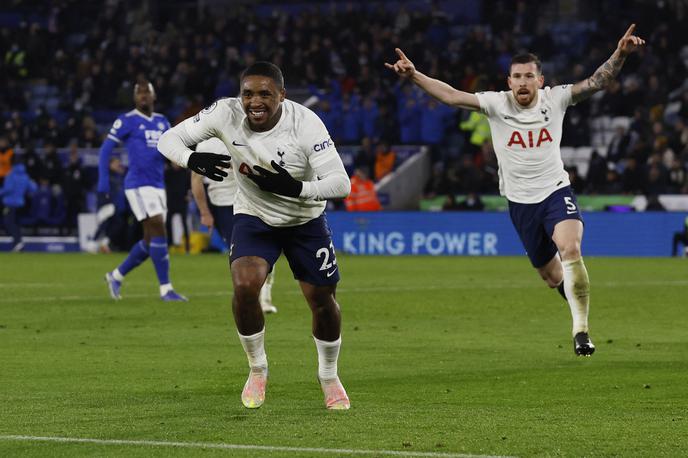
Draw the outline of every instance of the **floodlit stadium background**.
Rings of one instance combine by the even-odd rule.
[[[536,52],[542,60],[547,85],[576,82],[590,75],[610,54],[629,23],[638,23],[637,34],[648,41],[646,48],[628,59],[615,84],[592,99],[567,109],[561,151],[583,210],[621,212],[665,209],[675,213],[632,215],[616,213],[590,216],[586,238],[595,255],[670,255],[672,233],[681,230],[688,205],[688,126],[688,88],[685,81],[688,53],[681,27],[686,8],[684,2],[506,1],[466,1],[350,2],[274,2],[180,1],[131,3],[122,1],[9,2],[0,7],[0,54],[2,58],[1,134],[10,148],[27,160],[30,175],[44,186],[21,213],[28,251],[74,251],[85,247],[95,224],[87,215],[96,212],[95,185],[98,148],[116,116],[132,108],[132,84],[143,76],[153,81],[157,92],[156,110],[177,124],[220,97],[237,95],[239,71],[255,60],[270,60],[283,68],[289,98],[309,105],[326,123],[350,173],[359,167],[375,180],[379,198],[386,210],[477,209],[466,196],[478,195],[486,211],[504,211],[505,201],[498,196],[496,161],[483,120],[470,117],[470,112],[443,107],[384,68],[383,63],[395,59],[394,48],[399,45],[421,70],[466,91],[503,90],[511,54],[524,50]],[[395,254],[393,228],[408,224],[424,226],[417,238],[443,238],[421,249],[412,250],[415,230],[402,234],[407,253],[454,254],[520,254],[519,246],[506,235],[500,236],[489,218],[444,212],[442,217],[421,214],[337,215],[335,233],[366,238],[366,243],[353,251],[342,237],[336,247],[357,253]],[[182,216],[172,216],[172,244],[182,245],[180,217],[187,217],[193,231],[200,230],[197,212],[180,177],[168,177],[168,199]],[[137,226],[123,207],[118,230],[112,236],[111,249],[126,250],[138,239]],[[468,237],[475,232],[481,238],[498,237],[492,248],[451,249],[451,237]],[[643,237],[655,244],[649,249],[638,248],[636,240]],[[329,213],[345,209],[343,202],[330,202]],[[632,233],[635,227],[652,227],[652,234]],[[191,247],[195,252],[206,247],[202,237]],[[0,247],[11,248],[8,237],[0,237]],[[215,238],[210,249],[222,250],[221,242]],[[508,225],[508,220],[497,218],[496,226]],[[367,226],[382,226],[370,236]],[[85,215],[79,232],[79,213]],[[607,239],[612,232],[616,245]]]

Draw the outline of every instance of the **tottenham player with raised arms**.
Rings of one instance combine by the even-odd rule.
[[[100,150],[97,191],[101,205],[110,200],[109,191],[109,165],[112,152],[115,147],[121,144],[125,145],[128,153],[129,167],[124,181],[125,195],[135,216],[143,224],[143,239],[136,243],[123,263],[115,269],[105,275],[111,297],[117,300],[121,299],[121,287],[125,275],[150,257],[153,263],[159,282],[160,298],[165,301],[187,301],[185,297],[175,292],[169,278],[169,259],[167,241],[165,230],[165,218],[167,209],[164,185],[164,158],[157,152],[157,142],[162,135],[171,125],[164,115],[154,112],[155,92],[151,82],[142,79],[134,87],[134,95],[135,109],[118,117],[109,132]]]
[[[213,226],[217,228],[226,245],[230,246],[233,227],[233,207],[237,190],[236,181],[232,172],[221,181],[210,180],[195,172],[191,172],[191,188],[192,194],[199,210],[201,224],[206,225],[212,233]],[[277,309],[272,302],[272,288],[274,281],[274,267],[261,289],[259,299],[263,313],[276,313]],[[199,151],[210,152],[230,156],[223,142],[217,138],[211,138],[200,143],[195,147]],[[204,185],[204,179],[208,181],[207,194]]]
[[[335,294],[339,273],[329,227],[324,214],[326,199],[346,197],[350,190],[350,181],[335,147],[322,121],[309,109],[285,98],[284,80],[280,68],[268,62],[257,62],[243,71],[240,82],[240,97],[221,99],[164,134],[158,145],[159,150],[172,161],[217,181],[227,176],[228,156],[205,152],[193,152],[188,148],[212,137],[221,139],[230,154],[238,190],[234,204],[234,224],[230,249],[230,263],[233,286],[233,312],[240,340],[248,358],[250,373],[242,393],[242,403],[248,408],[259,408],[264,402],[268,371],[264,342],[264,318],[259,301],[259,292],[275,262],[283,250],[312,312],[312,331],[318,354],[318,376],[328,409],[349,409],[350,402],[337,374],[337,363],[341,340],[341,317]]]
[[[543,88],[544,80],[538,58],[532,54],[521,54],[513,56],[507,81],[510,91],[477,93],[473,94],[458,90],[441,81],[431,78],[416,70],[413,64],[399,48],[395,49],[399,59],[393,64],[385,63],[386,67],[393,70],[400,76],[408,79],[442,102],[452,106],[482,111],[488,118],[492,134],[492,140],[499,164],[500,193],[506,196],[512,221],[532,263],[549,287],[558,289],[569,304],[573,320],[573,351],[578,355],[589,356],[596,350],[588,334],[589,293],[590,287],[588,275],[581,253],[583,229],[582,219],[561,158],[560,145],[563,119],[567,107],[580,101],[603,89],[616,77],[628,55],[644,44],[644,40],[632,34],[636,24],[632,24],[621,38],[613,55],[588,78],[575,84]]]

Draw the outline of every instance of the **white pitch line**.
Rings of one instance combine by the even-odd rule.
[[[0,440],[11,441],[41,442],[76,443],[85,443],[101,445],[126,445],[160,447],[194,448],[207,449],[240,450],[253,450],[267,452],[282,452],[323,454],[368,455],[376,455],[410,457],[448,458],[509,458],[490,455],[476,455],[438,452],[420,452],[385,450],[341,449],[318,448],[310,447],[268,446],[220,443],[184,442],[141,440],[104,439],[20,435],[0,435]]]

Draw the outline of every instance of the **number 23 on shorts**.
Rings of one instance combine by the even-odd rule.
[[[337,269],[337,262],[334,247],[332,242],[330,242],[329,248],[323,247],[317,250],[315,257],[319,260],[322,258],[322,264],[319,270],[322,271],[326,271],[327,278],[334,274]],[[332,262],[330,262],[330,257],[332,258]]]

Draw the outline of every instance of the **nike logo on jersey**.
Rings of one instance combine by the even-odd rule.
[[[327,272],[326,275],[328,278],[332,276],[337,270],[337,267],[335,267],[335,269],[330,272]]]
[[[240,146],[244,147],[249,145],[237,143],[236,141],[232,141],[232,145],[235,146]]]
[[[579,212],[576,211],[567,211],[567,215],[575,214]]]
[[[139,125],[139,130],[144,130],[145,128],[146,127],[142,124]]]

